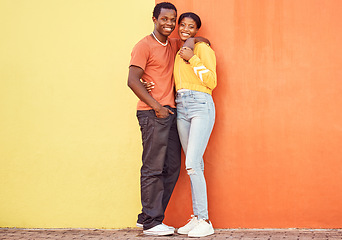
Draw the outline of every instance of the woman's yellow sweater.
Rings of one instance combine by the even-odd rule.
[[[187,64],[177,53],[175,60],[174,69],[174,75],[176,90],[186,89],[203,92],[210,94],[212,94],[212,90],[216,87],[217,83],[216,68],[216,61],[215,52],[211,49],[209,45],[203,42],[195,43],[194,51],[194,55]]]

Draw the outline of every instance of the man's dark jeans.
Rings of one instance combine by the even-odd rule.
[[[164,213],[169,201],[179,175],[181,163],[181,147],[176,124],[177,119],[176,114],[176,109],[166,106],[174,112],[174,114],[170,114],[167,118],[157,118],[155,114],[154,110],[138,110],[137,115],[142,135],[143,152],[142,156],[141,179],[141,194],[142,212],[138,217],[138,222],[143,224],[144,230],[149,229],[157,225],[161,224],[164,218]]]

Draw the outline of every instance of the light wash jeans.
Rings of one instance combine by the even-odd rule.
[[[208,212],[207,195],[206,182],[204,176],[204,167],[203,156],[215,122],[215,106],[211,95],[206,93],[189,90],[177,92],[176,102],[177,104],[177,126],[182,147],[186,157],[185,165],[191,180],[191,187],[193,207],[193,213],[198,216],[199,219],[208,219]]]

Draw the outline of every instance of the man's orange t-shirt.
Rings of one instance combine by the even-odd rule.
[[[175,106],[175,96],[173,72],[175,57],[180,47],[181,43],[180,39],[168,38],[168,43],[165,47],[159,43],[150,35],[148,35],[138,42],[132,50],[131,57],[130,66],[134,65],[143,69],[144,71],[142,78],[143,81],[155,83],[154,89],[150,92],[151,96],[163,106],[168,105],[174,108]],[[144,101],[139,100],[137,107],[138,110],[149,110],[152,108],[143,102]]]

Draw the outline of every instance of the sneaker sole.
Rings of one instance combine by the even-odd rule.
[[[177,231],[178,234],[186,235],[192,230],[186,231],[181,231],[183,230],[178,231],[180,230]]]
[[[174,234],[174,231],[157,232],[153,232],[144,231],[142,232],[146,235],[163,236],[172,235]]]
[[[211,232],[207,234],[197,235],[190,235],[189,233],[188,237],[203,237],[208,236],[214,234],[214,231],[211,231]]]

